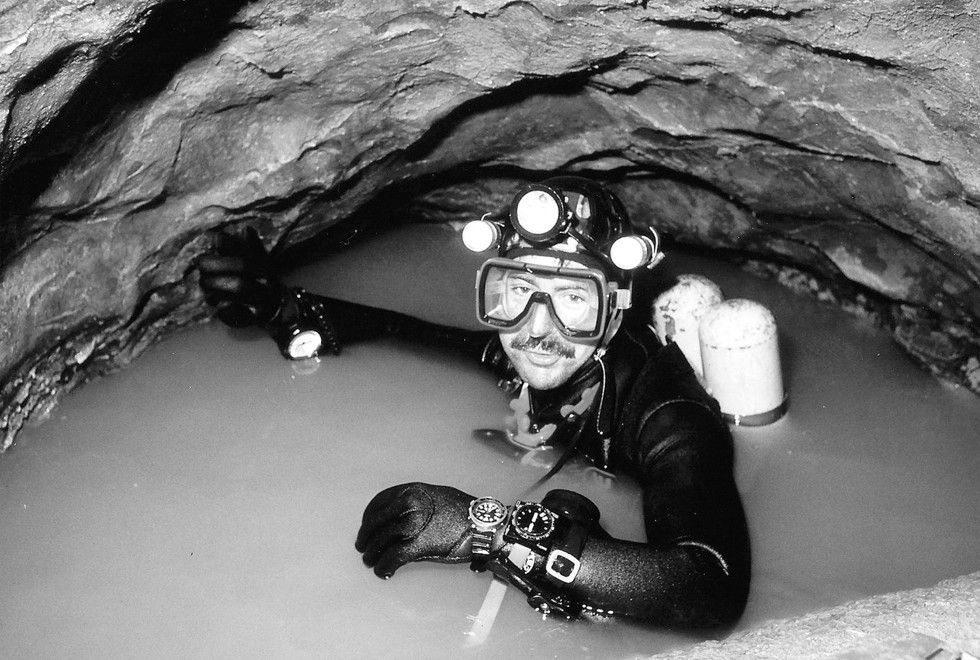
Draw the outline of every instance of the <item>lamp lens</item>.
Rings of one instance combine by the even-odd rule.
[[[466,248],[474,252],[481,252],[489,249],[495,245],[499,239],[499,230],[496,225],[490,222],[482,220],[478,220],[467,223],[464,227],[462,233],[462,240]]]
[[[652,247],[649,241],[637,236],[630,236],[617,239],[610,248],[609,258],[619,268],[625,270],[633,270],[649,262],[652,257]]]
[[[561,220],[561,209],[557,200],[546,192],[539,190],[532,190],[525,194],[517,204],[516,215],[517,222],[522,229],[533,235],[543,235],[554,229]]]

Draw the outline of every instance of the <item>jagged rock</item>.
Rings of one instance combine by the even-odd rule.
[[[123,3],[52,0],[0,4],[0,200],[1,318],[0,435],[7,447],[26,418],[44,412],[66,388],[125,363],[158,335],[205,316],[191,264],[214,228],[252,223],[277,250],[344,239],[366,224],[473,217],[503,201],[511,182],[559,170],[588,172],[620,189],[636,221],[654,224],[677,243],[714,249],[878,316],[908,351],[936,373],[979,391],[980,261],[978,94],[975,4],[800,0],[724,2],[460,2],[138,1]]]

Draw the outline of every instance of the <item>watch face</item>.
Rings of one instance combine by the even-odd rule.
[[[322,345],[322,339],[319,333],[314,330],[304,330],[299,332],[290,339],[288,346],[288,353],[291,359],[307,359],[315,356]]]
[[[476,499],[471,503],[469,513],[472,520],[477,524],[490,526],[494,525],[498,525],[503,522],[506,516],[506,507],[498,500],[488,497]]]
[[[540,540],[550,535],[554,528],[555,522],[554,514],[549,509],[537,503],[525,503],[516,508],[513,514],[512,520],[515,530],[522,536],[531,540]]]

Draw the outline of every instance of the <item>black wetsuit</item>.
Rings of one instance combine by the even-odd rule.
[[[535,421],[560,423],[554,441],[571,443],[600,467],[635,477],[642,489],[647,543],[616,540],[599,528],[593,529],[581,556],[581,568],[568,593],[590,609],[686,628],[732,624],[742,613],[748,593],[750,573],[750,549],[744,513],[733,475],[733,441],[715,401],[704,391],[680,350],[673,343],[663,347],[648,326],[624,324],[601,359],[588,361],[567,383],[552,391],[529,391]],[[430,324],[407,316],[341,301],[322,298],[340,345],[383,336],[400,336],[429,344],[448,345],[483,362],[500,376],[512,375],[495,332],[473,332]],[[583,417],[561,424],[560,406],[578,398],[584,388],[600,383],[600,391]]]

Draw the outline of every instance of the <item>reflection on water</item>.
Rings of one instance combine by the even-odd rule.
[[[420,479],[513,501],[544,471],[473,435],[473,429],[498,428],[509,411],[506,398],[478,368],[429,350],[389,341],[356,346],[304,373],[285,361],[266,338],[215,326],[188,331],[152,349],[126,371],[85,387],[65,400],[47,423],[23,433],[17,446],[0,460],[0,588],[5,604],[0,641],[5,657],[308,658],[627,658],[689,643],[686,638],[619,622],[570,623],[541,619],[510,589],[486,644],[464,652],[466,634],[487,590],[490,577],[471,573],[465,566],[410,565],[385,582],[363,567],[352,545],[362,509],[375,492],[394,483]],[[968,393],[945,388],[907,362],[886,337],[841,313],[800,300],[766,283],[722,269],[710,273],[733,296],[764,300],[779,322],[791,402],[789,415],[770,427],[736,429],[738,481],[746,501],[754,546],[754,584],[744,627],[873,594],[921,586],[980,569],[977,473],[980,469],[980,402]],[[578,464],[532,495],[538,498],[552,486],[576,489],[596,500],[613,535],[642,539],[638,490]]]

